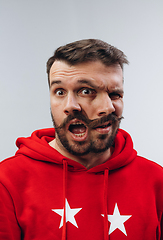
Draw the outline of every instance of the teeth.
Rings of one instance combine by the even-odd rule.
[[[86,134],[85,133],[81,133],[79,134],[73,134],[78,137],[82,137]]]
[[[72,125],[83,125],[83,123],[77,122],[75,123],[70,124]]]

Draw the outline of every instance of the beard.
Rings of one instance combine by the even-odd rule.
[[[56,133],[56,140],[59,140],[62,146],[70,153],[76,156],[82,156],[86,155],[90,153],[101,153],[106,151],[113,145],[121,120],[123,117],[119,118],[114,114],[110,114],[106,116],[97,119],[91,120],[80,112],[75,112],[67,117],[63,122],[59,125],[56,124],[55,119],[51,112],[52,119],[53,123]],[[85,123],[85,125],[88,129],[88,133],[89,139],[85,141],[73,141],[71,144],[70,142],[66,136],[66,127],[72,119],[76,119],[80,120]],[[91,131],[100,125],[104,125],[107,121],[111,121],[111,130],[109,134],[98,134],[98,132],[95,136]]]

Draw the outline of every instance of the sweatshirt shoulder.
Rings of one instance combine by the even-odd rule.
[[[3,171],[7,166],[7,168],[14,163],[15,165],[15,159],[17,162],[17,157],[16,156],[12,156],[12,157],[7,158],[1,161],[0,164],[0,172],[3,168]]]
[[[153,178],[162,182],[163,184],[163,167],[157,163],[153,161],[140,156],[137,156],[136,159],[135,164],[136,162],[137,167],[141,173],[142,172],[145,175],[143,176],[147,176],[147,175],[151,176],[151,180]]]
[[[139,163],[140,164],[143,166],[156,169],[160,171],[163,171],[163,167],[157,163],[152,160],[150,160],[144,157],[138,155],[137,158],[137,160]]]
[[[27,157],[20,155],[17,155],[10,157],[0,162],[0,180],[1,180],[5,179],[9,177],[11,179],[16,178],[14,177],[19,176],[26,172],[27,167],[28,165],[28,169],[29,168],[31,164],[29,162],[32,160],[28,159],[27,161]]]
[[[17,162],[21,161],[22,156],[18,155],[14,155],[5,159],[0,162],[0,168],[7,166],[13,163],[13,165],[16,161]]]

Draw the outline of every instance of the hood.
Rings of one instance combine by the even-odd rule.
[[[49,162],[62,165],[63,169],[63,200],[64,212],[63,219],[62,240],[67,240],[66,214],[67,214],[66,206],[68,187],[68,174],[72,171],[87,171],[87,173],[102,173],[104,178],[102,189],[103,187],[103,201],[104,223],[104,240],[110,239],[110,235],[108,238],[108,196],[108,180],[110,171],[120,168],[128,164],[135,159],[137,154],[133,147],[133,143],[131,138],[129,134],[123,130],[119,129],[114,142],[114,151],[110,158],[104,163],[94,167],[88,170],[82,165],[72,160],[65,157],[58,152],[48,144],[48,143],[54,139],[55,131],[52,127],[51,129],[46,129],[34,131],[31,136],[26,138],[18,138],[16,143],[19,149],[16,153],[16,157],[17,156],[23,157],[21,156],[27,157],[36,161],[40,161]]]
[[[114,142],[114,151],[111,157],[104,163],[100,165],[94,167],[88,170],[82,165],[72,160],[67,158],[62,155],[57,151],[51,147],[47,144],[54,139],[55,133],[54,127],[47,129],[43,129],[34,131],[31,136],[26,138],[22,137],[17,139],[16,144],[19,149],[16,153],[16,155],[23,155],[37,161],[45,161],[63,165],[64,160],[66,160],[68,167],[68,171],[80,171],[99,172],[104,172],[105,169],[114,170],[124,166],[128,164],[135,159],[137,154],[133,147],[133,143],[131,138],[129,134],[123,130],[119,129]]]

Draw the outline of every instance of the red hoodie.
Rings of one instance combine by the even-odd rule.
[[[74,161],[63,156],[54,149],[49,146],[48,142],[54,139],[54,129],[45,129],[36,131],[29,138],[20,138],[16,141],[19,149],[14,156],[1,162],[0,167],[0,240],[93,240],[157,240],[163,239],[163,226],[162,222],[163,204],[163,168],[155,163],[138,156],[134,148],[130,135],[123,130],[119,130],[114,143],[114,151],[111,157],[104,163],[88,170],[82,165]]]

